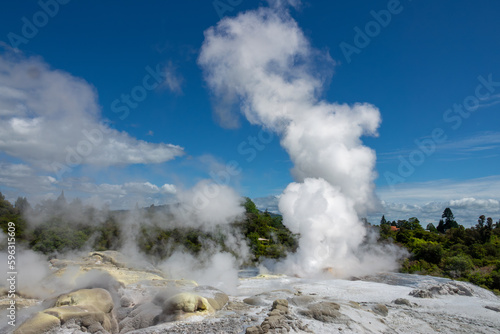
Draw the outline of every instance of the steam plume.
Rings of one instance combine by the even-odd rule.
[[[249,122],[269,128],[281,135],[281,144],[289,154],[294,164],[292,174],[297,182],[289,185],[281,196],[279,206],[284,218],[284,222],[293,232],[301,233],[300,247],[296,255],[287,266],[297,273],[312,275],[329,266],[340,276],[353,274],[353,268],[363,268],[363,254],[361,250],[367,232],[359,217],[378,205],[378,200],[374,194],[375,164],[376,157],[374,151],[363,145],[360,137],[364,135],[376,136],[380,120],[379,110],[372,105],[358,103],[352,106],[322,101],[319,96],[325,83],[324,76],[317,71],[316,59],[331,62],[328,56],[323,56],[312,47],[296,23],[285,9],[276,6],[272,8],[262,8],[244,13],[234,18],[226,18],[205,32],[205,39],[199,59],[209,86],[216,97],[215,109],[220,118],[228,117],[228,101],[239,102],[243,113]]]

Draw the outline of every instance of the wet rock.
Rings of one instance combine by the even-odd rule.
[[[429,290],[419,289],[415,289],[409,293],[409,295],[418,298],[433,298],[433,294]]]
[[[315,302],[316,302],[317,299],[315,297],[306,295],[300,295],[302,296],[298,296],[291,298],[291,303],[296,306],[306,306]]]
[[[462,283],[456,282],[452,282],[447,284],[450,286],[450,290],[451,290],[456,294],[466,296],[473,296],[473,294],[474,290],[468,286]]]
[[[155,327],[138,330],[133,332],[135,334],[157,334],[161,333],[176,334],[236,334],[246,333],[239,318],[231,318],[216,318],[204,321],[188,322],[178,322],[165,324],[160,327]]]
[[[197,286],[193,291],[207,299],[207,300],[212,307],[216,311],[220,310],[226,306],[229,301],[229,297],[222,291],[212,287],[208,286]]]
[[[262,329],[261,330],[260,326],[252,326],[254,327],[250,327],[246,329],[246,334],[262,334],[264,333]]]
[[[96,288],[94,289],[83,289],[70,293],[59,296],[55,304],[56,307],[68,306],[81,305],[90,305],[96,308],[100,311],[104,313],[110,313],[114,307],[112,298],[108,291],[100,288]]]
[[[315,319],[319,321],[328,323],[329,322],[334,322],[338,319],[342,318],[340,311],[339,313],[340,308],[339,304],[332,302],[327,302],[323,301],[308,306],[306,310],[300,311],[300,314]]]
[[[101,333],[105,333],[107,332],[104,328],[100,323],[94,323],[88,327],[87,332],[95,334]],[[86,327],[81,327],[84,328]]]
[[[281,316],[270,316],[265,319],[261,325],[261,327],[266,334],[270,329],[274,329],[283,328],[285,327],[285,317]]]
[[[59,327],[61,323],[60,319],[52,315],[41,312],[34,315],[36,316],[31,318],[27,321],[22,324],[18,329],[14,331],[14,334],[32,334],[45,333],[50,331]]]
[[[117,310],[118,318],[121,319],[120,323],[121,333],[126,333],[133,330],[137,330],[164,323],[178,320],[182,320],[194,315],[207,315],[212,314],[226,306],[229,300],[228,296],[218,289],[208,286],[200,286],[193,289],[189,289],[185,291],[181,291],[175,288],[164,288],[155,290],[156,294],[152,298],[151,302],[147,302],[133,307],[133,309],[122,307]],[[121,303],[127,304],[122,298]]]
[[[118,333],[118,325],[113,310],[113,302],[110,293],[103,289],[97,288],[95,289],[84,289],[59,296],[56,301],[54,307],[45,310],[40,312],[20,326],[16,334],[31,332],[38,330],[39,334],[47,330],[45,329],[50,326],[54,327],[58,324],[64,324],[71,321],[77,324],[77,327],[95,328],[97,323],[106,331],[110,333]]]
[[[397,305],[403,305],[407,306],[412,307],[412,306],[411,302],[407,299],[401,298],[399,298],[393,301],[393,303]]]
[[[181,311],[186,312],[190,312],[205,311],[210,309],[211,307],[207,299],[198,295],[191,293],[184,292],[176,295],[167,300],[164,306],[164,311],[170,312]]]
[[[118,322],[120,323],[121,321],[129,316],[132,310],[132,307],[120,307],[115,310],[115,315]]]
[[[224,309],[230,311],[234,311],[240,314],[246,314],[244,313],[252,309],[252,306],[245,303],[239,301],[233,300],[234,301],[229,301],[226,305]],[[252,321],[257,321],[253,319],[252,319]],[[256,317],[252,317],[250,318],[254,318]]]
[[[274,300],[279,299],[288,299],[290,296],[295,295],[295,291],[294,291],[287,289],[281,289],[277,290],[267,291],[266,292],[256,295],[256,297],[260,297],[266,299],[270,299]]]
[[[163,311],[162,307],[150,302],[135,306],[129,313],[128,316],[123,319],[119,324],[120,329],[120,334],[129,332],[133,330],[144,328],[152,326],[157,323],[158,316],[160,316]]]
[[[387,307],[385,305],[381,304],[377,304],[372,307],[373,312],[382,316],[387,316],[389,312]]]
[[[284,299],[278,299],[274,301],[270,311],[260,326],[256,326],[247,328],[246,333],[256,334],[265,333],[288,333],[292,328],[293,317],[288,316],[289,312],[288,305],[288,300]]]
[[[262,298],[257,296],[253,296],[251,297],[250,297],[243,299],[243,302],[249,305],[256,306],[264,306],[269,304]]]
[[[283,313],[281,314],[286,314],[289,312],[288,307],[288,300],[284,299],[278,299],[273,302],[272,311],[279,311]]]
[[[358,303],[353,301],[349,301],[349,305],[354,308],[357,309],[361,309],[361,305]]]
[[[431,298],[435,295],[454,295],[469,296],[473,296],[473,289],[463,283],[457,282],[450,282],[448,283],[430,286],[426,288],[413,290],[410,294],[415,297],[422,298]]]
[[[489,305],[483,307],[485,307],[485,308],[496,312],[500,312],[500,307],[488,306]]]
[[[122,296],[120,300],[120,306],[123,307],[129,307],[131,306],[133,302],[132,301],[129,297],[125,296]]]

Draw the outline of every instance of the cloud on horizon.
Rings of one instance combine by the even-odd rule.
[[[388,220],[406,219],[412,217],[417,217],[423,222],[429,222],[438,223],[442,213],[447,206],[451,208],[459,224],[470,226],[477,223],[477,219],[480,215],[491,216],[496,222],[500,217],[500,199],[498,193],[500,185],[500,175],[467,180],[436,180],[427,182],[398,184],[393,191],[388,187],[382,187],[378,189],[378,195],[383,201],[384,212],[380,212],[371,217],[373,223],[378,223],[382,214],[385,214]]]

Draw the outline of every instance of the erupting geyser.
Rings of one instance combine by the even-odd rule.
[[[278,6],[273,8],[262,8],[244,13],[234,18],[226,18],[205,32],[205,39],[199,61],[204,70],[206,81],[216,97],[215,111],[223,124],[229,126],[237,125],[237,117],[230,112],[234,104],[239,103],[242,112],[250,122],[270,129],[281,135],[281,144],[289,154],[294,164],[292,173],[296,181],[286,188],[280,199],[279,207],[284,219],[284,224],[294,232],[301,234],[299,251],[279,266],[282,271],[301,275],[314,275],[328,268],[339,277],[382,270],[389,270],[395,267],[394,252],[378,249],[369,239],[360,217],[377,206],[378,200],[374,194],[375,164],[376,157],[374,151],[363,145],[360,137],[364,135],[376,136],[380,120],[379,110],[371,104],[356,104],[351,106],[323,101],[318,97],[324,85],[326,74],[317,70],[317,62],[334,66],[330,58],[313,49],[301,30],[285,8]]]

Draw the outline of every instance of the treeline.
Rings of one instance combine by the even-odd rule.
[[[427,225],[425,229],[420,225],[419,220],[414,217],[407,220],[387,221],[383,215],[380,224],[380,239],[385,240],[391,240],[408,249],[411,254],[402,264],[401,272],[439,276],[468,281],[491,290],[500,295],[500,221],[496,222],[491,218],[481,215],[474,227],[467,228],[457,223],[450,208],[445,208],[437,227],[432,223]]]
[[[178,249],[196,255],[216,248],[220,251],[232,253],[237,258],[241,257],[234,242],[246,243],[250,249],[250,262],[256,263],[265,258],[280,259],[297,250],[299,235],[292,234],[283,224],[281,216],[259,211],[248,197],[242,204],[246,211],[244,218],[229,225],[207,231],[172,223],[173,218],[162,214],[163,220],[153,219],[159,210],[168,211],[168,207],[153,207],[136,210],[136,218],[128,211],[97,210],[84,205],[77,199],[68,203],[62,194],[55,200],[47,200],[32,208],[26,198],[18,198],[13,205],[0,193],[0,228],[7,233],[8,222],[15,222],[17,244],[48,255],[78,250],[118,250],[131,240],[130,219],[134,219],[133,239],[139,250],[154,260],[164,260]],[[424,230],[417,218],[389,222],[383,215],[379,226],[372,226],[380,231],[379,242],[393,242],[407,248],[411,255],[402,262],[401,272],[440,276],[469,281],[500,294],[500,222],[481,215],[474,227],[466,228],[456,222],[451,209],[446,208],[437,226],[429,223]]]
[[[0,192],[0,228],[6,233],[10,220],[16,224],[16,239],[18,244],[47,255],[79,250],[119,250],[127,242],[135,242],[139,250],[154,260],[162,260],[169,257],[176,250],[185,251],[195,255],[215,247],[220,251],[232,253],[237,258],[241,256],[235,243],[245,243],[249,246],[251,254],[250,262],[257,262],[263,258],[281,259],[291,252],[295,252],[298,246],[298,236],[291,233],[282,223],[281,217],[257,210],[255,204],[247,197],[242,204],[247,211],[244,218],[229,225],[214,229],[208,232],[192,227],[184,227],[173,223],[173,216],[168,215],[168,206],[137,209],[137,217],[131,217],[130,211],[120,211],[100,210],[85,206],[77,199],[68,204],[63,193],[55,200],[46,200],[33,208],[25,198],[20,198],[12,205]],[[159,210],[165,211],[162,221],[153,218]],[[134,232],[130,232],[130,219],[139,219],[133,222]]]
[[[245,219],[230,224],[229,228],[221,227],[210,232],[206,232],[193,228],[169,228],[158,225],[154,226],[142,227],[139,242],[139,247],[145,253],[161,259],[167,258],[176,250],[182,247],[195,255],[203,251],[206,245],[216,245],[223,251],[232,253],[236,257],[241,256],[237,252],[240,247],[234,247],[234,242],[240,242],[239,238],[243,237],[251,252],[251,262],[257,262],[263,258],[281,259],[285,257],[290,252],[295,252],[298,246],[298,236],[294,235],[283,225],[281,216],[259,211],[249,198],[245,198],[244,206],[246,211]]]

